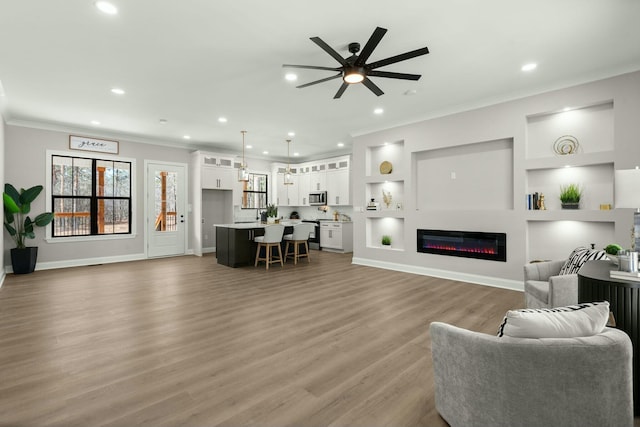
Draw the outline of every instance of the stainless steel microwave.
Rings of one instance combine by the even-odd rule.
[[[317,191],[315,192],[311,192],[309,195],[309,204],[313,206],[323,206],[327,204],[327,192],[325,191]]]

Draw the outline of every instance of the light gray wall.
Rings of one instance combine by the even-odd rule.
[[[36,237],[31,244],[39,248],[38,263],[133,256],[144,254],[144,185],[145,179],[144,160],[163,161],[190,164],[190,155],[188,150],[148,144],[130,142],[125,140],[119,140],[119,156],[136,159],[136,218],[137,236],[132,239],[104,240],[92,242],[80,242],[50,243],[45,240],[44,230],[38,228]],[[8,125],[5,129],[5,169],[5,179],[19,188],[26,188],[46,182],[46,150],[68,151],[69,133]],[[44,198],[42,194],[34,203],[32,207],[33,212],[39,213],[45,211],[45,198],[50,196],[49,190],[45,189]],[[8,249],[4,253],[4,265],[10,265]],[[5,232],[5,248],[11,247]],[[69,150],[71,154],[82,154],[82,152]],[[188,219],[190,224],[192,218],[190,213]],[[187,247],[192,248],[191,239]]]
[[[412,267],[438,269],[472,275],[495,277],[514,281],[523,279],[523,265],[528,262],[527,221],[524,199],[526,184],[525,170],[527,134],[527,118],[538,113],[560,111],[563,107],[589,106],[613,101],[614,108],[614,169],[629,169],[640,163],[640,71],[616,77],[541,94],[474,110],[428,120],[355,137],[353,154],[354,256],[371,264],[384,262]],[[426,153],[456,153],[456,148],[487,141],[500,141],[513,140],[512,157],[513,173],[512,194],[491,195],[498,209],[483,206],[479,209],[471,209],[462,202],[459,208],[449,206],[441,210],[432,205],[427,210],[417,205],[418,176],[426,176],[426,172],[415,172],[415,163]],[[397,251],[387,251],[367,246],[367,215],[359,210],[366,205],[367,189],[366,174],[373,167],[367,164],[367,148],[381,146],[386,141],[391,143],[403,141],[404,157],[400,163],[404,169],[404,249]],[[508,259],[507,263],[417,253],[416,248],[416,232],[418,228],[507,232]],[[614,240],[627,243],[633,218],[626,210],[617,210],[611,214],[615,225]],[[455,166],[456,170],[473,170],[478,168],[476,156],[457,156]],[[506,158],[504,152],[494,159],[497,167],[504,167]],[[543,149],[552,158],[553,139]],[[490,188],[489,182],[480,182],[473,185]],[[482,174],[473,174],[469,179],[482,180]],[[580,236],[586,244],[591,236]],[[512,209],[503,206],[514,200]]]

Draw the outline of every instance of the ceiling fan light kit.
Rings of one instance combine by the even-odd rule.
[[[349,44],[348,48],[351,56],[344,58],[319,37],[311,37],[310,39],[331,56],[339,63],[340,67],[333,67],[302,65],[284,64],[283,67],[333,71],[339,73],[332,76],[297,86],[297,88],[302,88],[339,78],[343,78],[343,82],[333,98],[338,100],[350,84],[362,83],[378,97],[385,93],[368,77],[378,77],[418,81],[422,75],[382,71],[376,69],[429,53],[429,48],[425,47],[370,63],[365,63],[369,58],[387,31],[387,29],[377,27],[360,53],[360,43],[354,42]]]

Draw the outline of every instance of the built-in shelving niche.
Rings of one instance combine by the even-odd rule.
[[[615,216],[612,210],[600,210],[600,205],[614,205],[613,195],[614,179],[614,105],[611,100],[565,110],[527,115],[526,133],[527,137],[525,167],[527,193],[539,192],[545,195],[546,211],[533,210],[526,211],[527,231],[527,256],[528,260],[547,259],[565,259],[575,247],[593,244],[599,250],[615,240]],[[584,191],[579,210],[561,210],[559,198],[560,186],[571,183],[579,184]],[[554,144],[560,137],[571,136],[578,141],[578,150],[572,154],[559,155],[554,150]],[[522,201],[524,207],[526,194]]]
[[[514,172],[513,138],[482,142],[447,148],[430,150],[413,153],[416,206],[420,210],[514,210],[513,192]]]
[[[405,250],[404,233],[404,218],[388,217],[373,217],[371,218],[366,218],[366,246],[370,248],[378,248],[399,251]],[[383,234],[391,237],[391,246],[383,246],[381,242]]]

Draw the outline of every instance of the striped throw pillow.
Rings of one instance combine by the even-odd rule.
[[[561,268],[559,273],[560,275],[571,274],[576,274],[587,261],[592,260],[608,259],[605,251],[589,249],[585,247],[577,247],[570,255]]]

